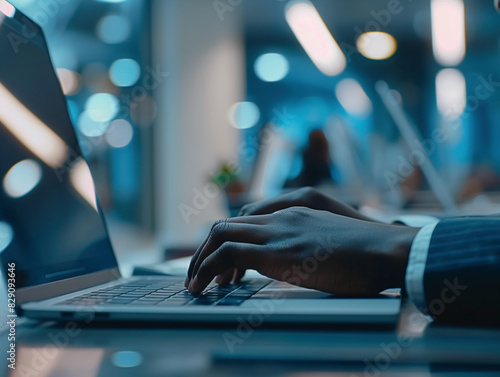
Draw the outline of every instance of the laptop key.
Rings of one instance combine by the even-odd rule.
[[[166,297],[174,295],[174,293],[170,292],[153,292],[148,295],[149,296],[151,296]]]
[[[137,300],[133,302],[136,303],[142,304],[140,303],[147,305],[154,305],[164,300]]]
[[[178,297],[193,298],[194,296],[188,292],[181,292],[176,294],[172,297]]]
[[[168,298],[167,299],[163,301],[190,301],[194,299],[193,297],[174,297],[176,296]]]
[[[161,302],[155,306],[160,307],[173,307],[184,306],[190,302],[186,300],[168,300]]]
[[[119,296],[117,297],[142,297],[146,295],[143,293],[139,293],[129,292],[131,293],[126,293]]]
[[[165,299],[166,298],[160,297],[156,297],[147,296],[139,298],[138,297],[137,301],[161,301]]]
[[[230,298],[232,297],[226,297],[217,303],[217,306],[237,306],[241,304],[246,300],[242,298],[235,298],[237,297]]]
[[[219,298],[200,297],[199,297],[189,303],[191,304],[189,305],[204,305],[206,306],[213,305],[220,300],[219,299]]]
[[[154,306],[158,304],[158,301],[145,301],[147,302],[134,301],[126,306]]]
[[[213,289],[213,291],[226,292],[231,292],[240,287],[240,285],[234,284],[229,284],[231,285],[222,286],[218,286]]]

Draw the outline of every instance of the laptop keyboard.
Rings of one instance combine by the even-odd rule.
[[[57,305],[93,306],[98,305],[125,305],[133,307],[142,306],[169,307],[176,307],[189,305],[220,306],[238,306],[271,282],[260,280],[249,280],[224,286],[217,286],[209,287],[197,297],[190,294],[184,286],[184,281],[178,281],[155,279],[140,279],[134,281],[101,289],[77,296],[59,303]]]

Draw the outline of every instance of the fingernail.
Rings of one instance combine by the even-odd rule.
[[[187,288],[189,285],[189,281],[190,281],[189,277],[186,277],[184,284],[185,287]]]
[[[223,279],[223,278],[220,274],[215,280],[216,284],[219,284],[220,285]]]
[[[198,288],[198,280],[196,276],[191,282],[188,289],[191,293],[194,292],[196,292]]]

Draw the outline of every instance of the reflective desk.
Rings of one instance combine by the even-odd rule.
[[[7,376],[115,377],[138,376],[318,376],[362,376],[367,377],[390,376],[500,376],[500,329],[444,327],[431,323],[405,299],[397,329],[357,328],[251,328],[243,326],[150,326],[146,323],[138,325],[87,325],[26,322],[17,327],[16,371],[8,370],[5,355],[0,361]],[[0,334],[0,342],[7,347],[7,331]]]

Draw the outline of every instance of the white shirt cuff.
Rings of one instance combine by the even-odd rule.
[[[410,298],[420,311],[428,315],[424,289],[424,276],[426,263],[432,235],[438,223],[437,221],[425,226],[419,231],[412,244],[409,256],[405,279],[406,290]]]
[[[437,218],[432,216],[422,215],[401,215],[403,216],[399,216],[392,221],[395,222],[402,223],[404,224],[411,227],[423,227],[427,225],[439,223],[437,222],[441,221]]]

